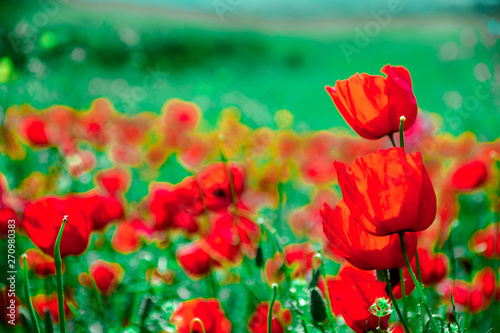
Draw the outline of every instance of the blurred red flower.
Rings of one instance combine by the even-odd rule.
[[[472,190],[477,188],[484,184],[488,176],[488,172],[485,163],[479,160],[476,160],[469,163],[459,166],[453,174],[452,179],[452,183],[454,187],[460,190]]]
[[[204,203],[206,208],[213,211],[217,211],[225,208],[232,204],[236,204],[238,202],[233,202],[229,177],[230,175],[236,201],[244,191],[244,180],[243,171],[241,167],[233,162],[228,164],[221,162],[208,166],[197,174],[196,179],[201,189]]]
[[[476,231],[472,236],[469,242],[469,247],[471,251],[483,256],[487,259],[491,259],[500,257],[500,235],[498,223],[492,223],[487,228],[480,230]]]
[[[335,278],[327,277],[328,288],[333,312],[338,315],[342,315],[347,325],[357,333],[376,332],[379,325],[379,318],[369,311],[371,305],[375,303],[380,297],[389,300],[384,283],[377,281],[376,275],[374,271],[366,271],[360,270],[348,264],[344,264],[341,268],[339,273]],[[383,331],[388,328],[390,314],[380,318],[380,327]],[[318,286],[325,296],[324,280],[320,278]]]
[[[304,243],[300,244],[291,244],[284,247],[283,252],[286,265],[291,268],[291,276],[293,279],[300,278],[306,278],[307,273],[311,272],[312,266],[312,262],[313,258],[317,251],[315,251],[310,243]]]
[[[177,333],[202,333],[203,331],[198,323],[193,323],[193,319],[198,318],[203,324],[206,333],[227,333],[231,332],[231,322],[227,319],[219,301],[215,299],[209,299],[198,298],[182,302],[175,310],[170,318],[170,322],[174,325]]]
[[[382,75],[355,74],[347,80],[338,80],[333,88],[329,86],[325,87],[342,116],[355,132],[366,139],[375,139],[399,131],[400,117],[404,115],[406,119],[404,126],[405,130],[411,127],[416,119],[417,111],[417,104],[412,89],[410,73],[405,67],[387,65],[382,68],[381,72],[387,75],[386,79]]]
[[[404,231],[418,231],[427,229],[432,223],[436,215],[436,196],[432,184],[423,164],[421,153],[406,154],[402,148],[392,148],[384,150],[380,150],[368,155],[358,158],[348,169],[343,163],[335,162],[339,181],[345,202],[356,219],[366,231],[379,236],[383,236]]]
[[[262,302],[257,305],[253,314],[249,319],[248,324],[248,331],[251,333],[267,333],[267,321],[269,309],[269,301],[265,301],[267,302]],[[286,332],[286,328],[292,323],[292,313],[289,309],[283,308],[281,303],[276,300],[273,306],[272,326],[271,333],[282,333]]]
[[[348,262],[360,269],[365,270],[399,268],[405,266],[405,263],[398,235],[394,234],[383,236],[375,236],[364,230],[351,214],[349,209],[343,200],[339,200],[337,204],[336,208],[332,209],[329,205],[325,203],[321,213],[323,220],[324,232],[332,246],[336,248]],[[407,256],[411,261],[416,251],[417,241],[417,233],[409,233],[405,240]]]
[[[38,146],[47,146],[49,143],[47,132],[47,124],[46,120],[42,117],[38,115],[32,114],[22,119],[20,126],[20,130],[23,135],[31,145]]]
[[[113,168],[101,171],[95,176],[96,182],[99,186],[103,188],[110,196],[114,196],[117,194],[121,194],[125,193],[128,189],[130,185],[130,175],[125,169],[119,168]]]
[[[43,279],[55,275],[55,266],[53,257],[45,254],[37,249],[29,249],[25,252],[28,258],[26,258],[27,264],[29,270],[33,271],[36,276]],[[23,269],[24,267],[23,261],[20,257],[20,265]],[[64,272],[64,262],[62,269]]]
[[[66,200],[54,197],[44,197],[26,205],[23,216],[22,225],[33,243],[41,249],[44,253],[53,257],[54,253],[55,242],[61,226],[64,216],[68,215],[67,222],[61,239],[60,250],[63,258],[69,255],[77,256],[86,251],[92,229],[92,225],[79,205],[72,205]]]
[[[55,292],[48,295],[43,294],[39,294],[32,297],[33,308],[38,315],[44,320],[48,311],[55,324],[59,323],[59,317],[58,304],[57,293]],[[67,301],[65,299],[64,304],[64,309],[65,315],[67,319],[72,316],[72,312],[68,305]]]
[[[79,282],[83,285],[87,287],[93,288],[92,280],[94,282],[97,289],[99,293],[106,296],[110,296],[115,291],[117,287],[120,283],[123,277],[124,273],[123,268],[117,263],[113,263],[102,260],[97,260],[89,267],[90,276],[86,273],[82,273],[79,277]]]

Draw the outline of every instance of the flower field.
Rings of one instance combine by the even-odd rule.
[[[381,32],[383,43],[370,36],[379,52],[355,52],[339,43],[346,65],[319,56],[335,53],[325,35],[285,37],[271,34],[265,38],[243,33],[221,39],[216,30],[195,37],[202,29],[190,27],[157,32],[153,16],[145,28],[124,28],[108,17],[98,26],[80,22],[74,11],[81,7],[61,4],[51,22],[31,30],[0,10],[0,18],[13,21],[11,30],[0,28],[0,66],[0,271],[0,332],[185,333],[312,333],[343,332],[481,333],[500,332],[500,149],[498,111],[500,71],[494,20],[488,26],[488,39],[469,26],[461,30],[461,43],[442,42],[443,31],[408,37],[407,50],[393,45],[389,56],[380,50],[413,31],[411,25],[396,32]],[[19,6],[0,4],[15,14],[31,6],[24,2]],[[476,82],[462,76],[461,66],[473,72]],[[216,7],[214,12],[221,17],[229,7]],[[431,62],[429,54],[439,53],[439,61]],[[419,37],[427,42],[413,47]]]
[[[499,223],[499,142],[478,142],[472,133],[454,137],[438,132],[439,116],[418,110],[409,72],[403,67],[386,65],[380,75],[357,74],[326,88],[339,112],[358,135],[325,131],[301,133],[292,130],[293,114],[283,109],[274,114],[277,130],[266,128],[251,129],[240,122],[237,108],[225,109],[213,130],[200,129],[202,114],[197,104],[177,99],[166,101],[159,115],[145,112],[125,117],[107,99],[96,99],[87,111],[59,105],[39,110],[27,104],[8,107],[2,129],[2,151],[13,161],[10,169],[3,171],[1,185],[2,245],[8,248],[14,231],[16,252],[28,255],[16,256],[19,286],[29,284],[15,301],[19,331],[55,331],[62,322],[69,332],[105,331],[116,332],[268,332],[269,324],[272,332],[391,331],[413,331],[486,331],[491,328],[500,295],[498,284]],[[37,171],[20,180],[24,161],[37,159],[44,172]],[[58,286],[55,267],[61,270],[63,284]],[[10,187],[7,179],[16,179],[18,186]],[[3,302],[11,302],[5,286]],[[63,297],[65,320],[59,315]],[[55,244],[61,229],[60,249]],[[1,319],[8,324],[8,310]]]

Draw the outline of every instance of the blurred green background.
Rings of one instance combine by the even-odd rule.
[[[144,110],[158,112],[167,99],[175,97],[196,102],[201,106],[207,126],[213,125],[221,109],[233,104],[242,110],[242,121],[253,127],[274,126],[273,115],[278,109],[289,109],[295,117],[295,130],[324,129],[345,125],[323,87],[358,72],[378,73],[384,64],[403,65],[410,70],[420,108],[443,115],[442,129],[457,135],[465,131],[474,131],[481,140],[494,140],[499,136],[500,74],[498,1],[359,1],[355,5],[334,1],[301,2],[295,1],[222,0],[210,1],[92,1],[46,0],[41,1],[7,1],[0,4],[0,104],[3,112],[8,105],[30,103],[39,108],[61,103],[86,110],[94,98],[104,96],[113,101],[117,110],[128,113],[137,113]]]

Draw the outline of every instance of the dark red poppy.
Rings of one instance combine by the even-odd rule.
[[[389,326],[388,322],[390,314],[379,318],[369,311],[370,307],[380,298],[385,298],[389,303],[389,297],[386,292],[385,283],[379,282],[374,271],[366,271],[360,270],[349,264],[344,264],[336,277],[327,277],[328,288],[333,312],[338,315],[342,315],[347,325],[357,333],[376,332],[379,325],[382,330],[386,330]],[[320,279],[318,286],[325,296],[324,280]]]
[[[453,174],[452,179],[452,183],[454,187],[460,190],[472,190],[477,188],[484,184],[487,179],[488,175],[487,167],[484,162],[479,160],[476,160],[469,163],[459,166],[457,170]]]
[[[404,126],[405,130],[411,127],[416,119],[417,111],[417,104],[412,89],[410,73],[405,67],[386,65],[381,70],[387,77],[379,75],[369,75],[365,73],[352,75],[348,80],[338,80],[334,87],[326,86],[326,89],[340,113],[353,130],[361,136],[368,139],[375,139],[399,131],[400,117],[404,115],[406,119]]]
[[[267,333],[267,323],[269,308],[269,303],[267,300],[266,302],[262,302],[257,305],[253,314],[249,319],[247,328],[250,333]],[[273,333],[282,333],[286,332],[286,328],[292,323],[292,314],[289,309],[283,308],[282,304],[278,301],[276,301],[273,306],[272,328],[271,331]]]
[[[174,325],[177,333],[202,333],[203,331],[199,324],[193,323],[193,319],[198,318],[203,323],[203,327],[206,333],[231,333],[231,322],[227,319],[219,301],[215,299],[209,299],[197,298],[182,302],[175,310],[170,318],[170,322]]]
[[[398,235],[394,234],[386,236],[375,236],[364,230],[351,214],[344,200],[340,200],[334,210],[326,202],[321,212],[323,223],[324,231],[331,245],[338,249],[347,261],[358,268],[364,270],[399,268],[405,266],[405,263]],[[405,240],[407,256],[412,260],[416,250],[417,242],[417,233],[409,233]]]
[[[366,231],[379,236],[383,236],[404,231],[419,231],[427,229],[432,223],[436,215],[436,196],[432,184],[423,164],[420,152],[408,154],[401,148],[390,148],[392,149],[381,150],[357,159],[349,168],[342,163],[335,163],[344,200],[356,219]]]

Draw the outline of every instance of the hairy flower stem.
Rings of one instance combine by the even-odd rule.
[[[41,331],[36,314],[34,310],[32,302],[30,297],[29,286],[28,271],[26,257],[27,259],[27,254],[23,254],[22,256],[23,262],[23,266],[25,285],[25,296],[26,300],[25,301],[28,306],[29,312],[34,326],[35,326],[38,333],[41,333]]]
[[[272,324],[273,310],[274,304],[276,300],[277,295],[278,285],[274,283],[272,286],[272,291],[273,293],[271,301],[269,305],[267,323],[267,332],[270,333],[272,332]]]
[[[394,295],[391,284],[389,279],[388,270],[383,270],[383,274],[386,285],[391,298],[392,304],[393,304],[400,319],[401,323],[402,323],[406,333],[410,333],[410,331],[407,324],[405,319],[403,316],[394,296]]]
[[[327,305],[327,316],[331,326],[332,332],[335,332],[335,317],[334,317],[332,308],[329,290],[327,282],[327,278],[326,271],[323,259],[321,255],[317,253],[313,259],[313,263],[318,257],[321,262],[321,268],[326,297]]]
[[[405,246],[404,236],[405,232],[403,231],[398,233],[400,240],[401,247],[407,268],[412,278],[423,305],[429,317],[429,319],[433,328],[436,333],[440,332],[439,328],[436,323],[429,306],[427,302],[421,286],[412,270],[406,253]]]
[[[404,273],[403,268],[401,268],[399,269],[400,277],[401,289],[403,305],[403,314],[406,322],[407,321],[408,321],[408,315],[407,301],[405,285],[404,277]]]
[[[57,290],[58,306],[59,324],[61,333],[66,333],[66,323],[64,303],[63,285],[62,270],[62,260],[60,252],[60,244],[64,228],[67,221],[67,216],[65,216],[62,221],[62,224],[57,237],[54,250],[54,260],[56,272]]]

